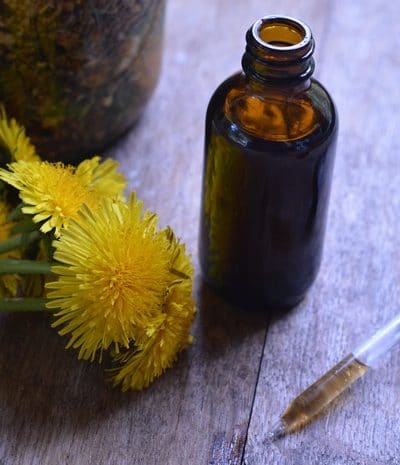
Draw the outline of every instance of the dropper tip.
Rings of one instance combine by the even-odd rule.
[[[264,442],[267,444],[271,443],[281,438],[286,435],[287,431],[287,427],[285,423],[284,423],[280,418],[273,426],[269,432],[267,434],[266,438]]]

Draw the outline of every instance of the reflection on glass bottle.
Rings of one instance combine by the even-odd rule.
[[[241,152],[220,135],[214,133],[211,137],[206,165],[206,182],[204,204],[204,222],[208,232],[209,268],[210,277],[219,285],[223,285],[224,280],[235,268],[235,251],[240,247],[241,233],[236,227],[243,223],[244,200],[240,189],[246,185],[246,166]]]
[[[321,259],[337,132],[337,115],[331,98],[319,82],[311,78],[314,67],[312,56],[314,45],[310,29],[300,21],[284,17],[266,17],[254,24],[247,34],[247,47],[242,62],[244,72],[236,74],[221,84],[212,97],[207,112],[206,127],[202,217],[200,240],[200,260],[205,279],[229,299],[243,305],[261,305],[265,307],[291,307],[301,300],[316,277]],[[216,179],[221,184],[216,195]]]

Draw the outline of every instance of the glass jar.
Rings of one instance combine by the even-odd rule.
[[[210,100],[206,120],[205,155],[200,240],[200,261],[205,280],[228,299],[241,306],[261,306],[271,309],[292,307],[301,301],[316,277],[321,260],[336,143],[338,120],[333,100],[323,86],[311,77],[314,69],[314,41],[309,27],[297,20],[286,17],[268,16],[256,22],[246,34],[247,47],[242,62],[243,71],[229,78],[219,86]]]
[[[0,101],[4,103],[8,113],[26,126],[27,131],[41,156],[54,160],[76,161],[86,155],[90,155],[102,149],[129,128],[137,119],[156,85],[160,70],[165,0],[4,0],[0,5]]]

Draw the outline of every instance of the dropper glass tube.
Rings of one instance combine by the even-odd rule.
[[[369,368],[375,367],[378,359],[400,341],[400,313],[391,321],[348,355],[310,386],[291,402],[271,431],[267,434],[267,441],[271,442],[289,433],[299,430],[317,415],[331,402],[348,387],[367,372]]]

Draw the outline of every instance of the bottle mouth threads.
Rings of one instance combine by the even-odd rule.
[[[264,17],[255,22],[247,32],[246,37],[247,47],[241,63],[245,73],[262,82],[281,81],[286,84],[290,81],[300,82],[309,78],[314,70],[314,61],[312,57],[314,50],[314,41],[311,30],[305,23],[290,17],[273,15]]]

